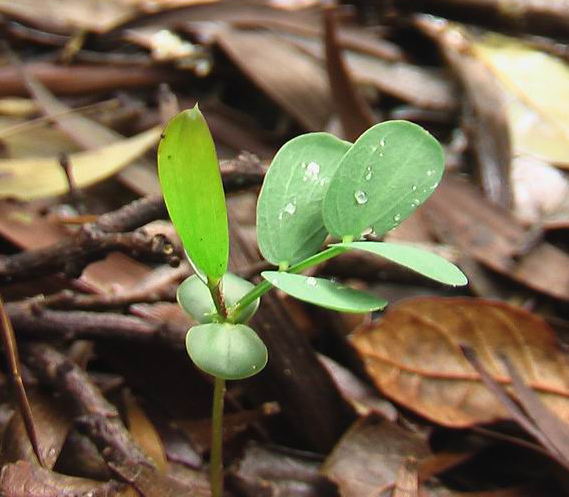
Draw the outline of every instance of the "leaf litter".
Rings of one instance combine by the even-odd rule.
[[[0,3],[0,11],[7,18],[6,41],[22,63],[3,54],[0,82],[2,129],[18,124],[0,143],[0,236],[0,290],[14,324],[40,443],[49,467],[41,468],[30,452],[19,415],[3,426],[1,491],[7,495],[48,495],[83,493],[91,495],[141,495],[209,495],[206,479],[209,385],[178,352],[189,323],[174,302],[176,279],[188,276],[186,269],[147,288],[146,281],[165,270],[166,257],[150,260],[132,247],[117,255],[117,245],[105,245],[101,252],[46,269],[45,248],[63,254],[87,233],[120,240],[150,240],[154,246],[173,232],[151,222],[165,215],[162,204],[153,197],[130,204],[140,196],[157,193],[154,160],[144,153],[155,146],[163,120],[156,87],[169,82],[173,108],[191,108],[198,99],[211,124],[222,161],[222,180],[231,195],[231,271],[253,277],[271,268],[259,264],[253,227],[246,224],[267,164],[284,141],[305,131],[337,131],[357,139],[358,132],[391,116],[411,116],[451,150],[441,185],[415,216],[390,213],[393,224],[402,224],[385,241],[432,247],[498,287],[501,301],[473,299],[467,291],[445,290],[389,263],[348,253],[303,277],[302,290],[316,297],[322,274],[339,278],[338,284],[370,293],[376,303],[391,295],[410,298],[418,289],[433,296],[392,303],[384,314],[355,330],[346,317],[332,326],[328,312],[291,304],[277,291],[263,299],[257,327],[272,351],[266,376],[230,387],[227,400],[231,427],[228,486],[244,495],[337,495],[351,496],[382,495],[561,495],[557,481],[567,429],[567,352],[545,320],[566,326],[568,301],[567,208],[564,38],[558,37],[566,12],[550,16],[550,39],[527,36],[542,33],[542,15],[530,2],[519,2],[523,25],[502,8],[483,18],[459,0],[461,19],[450,6],[424,7],[431,17],[418,17],[412,5],[395,2],[391,12],[339,8],[327,31],[318,6],[254,1],[106,2],[64,0],[36,5]],[[298,185],[319,195],[284,198],[275,215],[293,223],[324,191],[326,173],[320,161],[311,159],[298,172]],[[375,200],[369,185],[381,179],[381,164],[363,165],[349,198],[362,212]],[[18,250],[24,265],[37,264],[48,278],[3,279]],[[125,408],[105,440],[95,427],[117,404]],[[492,469],[484,462],[486,451],[504,450],[525,460],[516,466],[503,457]],[[273,263],[313,246],[293,247],[281,236]],[[78,369],[67,359],[87,339],[91,353]],[[373,222],[365,221],[361,235],[381,242]],[[340,365],[323,367],[315,352],[327,354]],[[89,471],[107,460],[102,484]],[[452,135],[462,130],[465,146],[452,148]],[[530,435],[506,427],[502,422],[514,420]],[[71,166],[72,178],[66,178],[61,153]],[[435,443],[442,436],[455,440],[448,446]],[[39,397],[31,386],[39,382],[45,392]],[[464,353],[472,349],[479,371]],[[6,388],[2,406],[10,412]],[[102,403],[102,390],[114,404]],[[263,409],[277,400],[279,409]],[[108,214],[115,224],[100,222]],[[110,456],[102,444],[116,448]],[[69,399],[61,404],[53,394]]]

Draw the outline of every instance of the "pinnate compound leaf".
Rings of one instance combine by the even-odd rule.
[[[337,170],[331,181],[324,200],[322,213],[325,226],[330,234],[340,240],[347,237],[360,238],[362,233],[371,230],[380,235],[397,226],[431,195],[441,179],[444,169],[444,158],[441,146],[431,135],[418,125],[404,121],[388,121],[374,126],[362,134],[341,160]]]
[[[340,246],[369,252],[406,267],[436,281],[446,284],[456,286],[467,284],[468,280],[461,270],[453,264],[445,259],[435,254],[416,247],[411,245],[395,243],[364,241],[347,243],[335,244],[333,246]]]
[[[451,427],[466,427],[508,418],[508,414],[494,395],[488,390],[461,351],[461,345],[472,349],[487,371],[500,383],[509,387],[513,381],[499,358],[500,354],[507,356],[523,376],[523,381],[536,392],[547,407],[569,423],[569,364],[568,357],[560,351],[554,332],[540,317],[519,308],[502,303],[472,298],[441,298],[431,297],[410,299],[390,308],[382,319],[360,328],[354,335],[353,344],[364,360],[366,368],[375,384],[385,395],[434,422]]]
[[[326,279],[274,271],[266,271],[260,274],[273,285],[288,294],[300,300],[326,308],[342,312],[361,313],[382,309],[387,305],[386,301],[368,293],[344,286]]]
[[[276,265],[283,263],[294,264],[316,253],[321,247],[327,233],[322,221],[321,206],[327,188],[341,158],[349,148],[350,144],[326,133],[309,133],[295,138],[286,143],[275,156],[267,173],[259,196],[257,208],[257,234],[260,251],[267,260]]]
[[[184,111],[175,116],[167,125],[158,149],[158,168],[163,195],[171,219],[193,264],[215,282],[219,280],[227,270],[229,247],[228,225],[224,194],[215,146],[205,119],[196,105],[193,109]]]
[[[201,323],[209,323],[215,320],[217,312],[211,293],[205,283],[196,275],[192,275],[183,281],[179,286],[177,292],[177,298],[180,305],[185,311],[197,321]],[[238,302],[240,298],[254,288],[254,285],[248,281],[232,273],[226,273],[222,279],[222,289],[225,301],[225,305],[229,308]],[[243,323],[248,321],[256,311],[261,299],[257,299],[245,308],[239,315],[239,322]]]
[[[231,380],[243,379],[259,373],[266,365],[268,358],[268,353],[266,347],[254,330],[244,324],[216,323],[193,326],[186,335],[186,347],[192,361],[202,370],[216,377]]]

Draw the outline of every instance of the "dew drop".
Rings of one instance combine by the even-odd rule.
[[[415,192],[417,189],[417,185],[413,185],[412,187],[412,191]]]
[[[296,211],[296,204],[291,202],[289,202],[284,208],[284,212],[285,212],[292,216]]]
[[[366,203],[368,201],[368,197],[366,193],[362,190],[358,190],[354,192],[354,197],[357,203],[357,204],[361,205]]]
[[[414,199],[411,203],[411,205],[413,208],[419,206],[420,202],[420,200],[416,198],[417,199]]]
[[[283,219],[283,211],[280,211],[278,215],[278,218],[281,222]]]
[[[272,279],[271,281],[272,285],[276,286],[278,282],[278,280],[276,279]]]
[[[315,180],[317,179],[320,172],[320,165],[315,162],[310,162],[306,168],[306,172],[305,175],[309,178]]]
[[[371,166],[369,166],[366,168],[366,172],[364,178],[367,181],[369,181],[371,178],[373,174],[373,172]]]
[[[379,143],[380,146],[383,147],[386,145],[385,139],[382,138]]]
[[[427,172],[427,176],[431,176],[436,172],[433,170],[428,170]]]
[[[401,220],[401,215],[399,214],[395,214],[393,218],[394,222],[399,223]]]
[[[315,287],[317,286],[317,279],[311,276],[306,278],[306,283],[308,286]]]

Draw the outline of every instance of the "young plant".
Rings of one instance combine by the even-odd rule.
[[[259,248],[265,259],[278,267],[278,271],[263,271],[264,281],[256,286],[227,271],[229,240],[224,194],[214,144],[204,118],[197,107],[174,116],[165,130],[158,151],[159,175],[167,208],[196,274],[183,281],[178,290],[178,302],[199,324],[189,329],[186,340],[188,354],[197,367],[214,377],[214,396],[212,420],[211,483],[213,497],[220,497],[223,491],[222,458],[222,422],[225,381],[247,378],[260,372],[268,361],[267,349],[254,330],[245,324],[257,309],[260,297],[274,286],[300,300],[343,312],[366,312],[383,309],[388,302],[375,296],[325,279],[297,274],[310,267],[350,250],[366,251],[405,266],[434,280],[451,285],[464,285],[468,280],[458,268],[441,257],[406,244],[365,241],[363,236],[372,233],[380,236],[397,226],[431,195],[441,179],[444,169],[443,149],[434,138],[419,126],[405,121],[384,122],[368,129],[353,145],[326,133],[310,133],[294,138],[283,146],[274,158],[263,183],[257,206],[257,233]],[[328,235],[339,241],[322,248]]]

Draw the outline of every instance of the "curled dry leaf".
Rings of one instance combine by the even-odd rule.
[[[500,383],[509,386],[512,380],[497,355],[502,353],[509,357],[523,376],[524,382],[534,389],[544,403],[562,419],[569,422],[569,358],[560,351],[553,332],[539,316],[503,303],[467,298],[434,298],[410,299],[389,309],[384,318],[361,328],[354,336],[353,343],[363,358],[368,372],[379,389],[385,394],[410,409],[438,423],[453,427],[466,427],[479,423],[485,423],[508,417],[507,413],[493,395],[484,385],[461,351],[460,346],[465,345],[473,349],[490,374]]]

